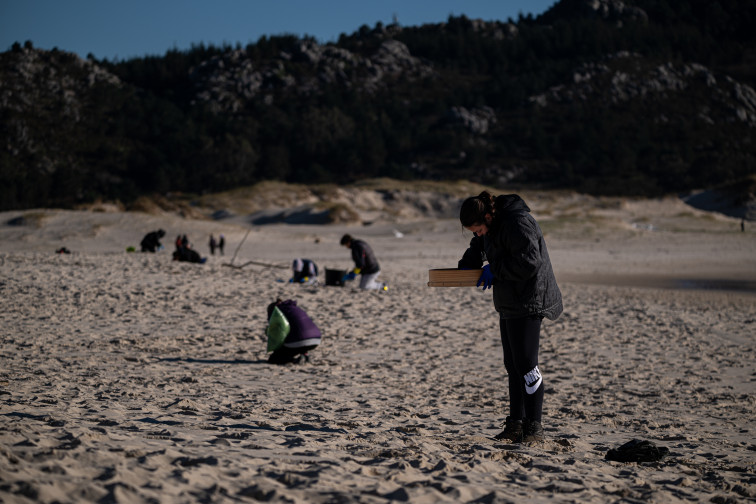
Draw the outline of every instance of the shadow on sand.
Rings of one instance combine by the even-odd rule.
[[[159,358],[158,362],[184,362],[189,363],[212,364],[268,364],[267,360],[262,359],[258,360],[253,360],[235,359],[231,360],[227,359],[207,359],[185,358]]]
[[[563,274],[558,277],[558,281],[565,281],[569,283],[604,285],[608,285],[620,287],[639,287],[684,290],[702,290],[711,291],[734,292],[749,294],[756,294],[756,280],[746,279],[685,278],[675,278],[656,275],[632,274],[625,275],[591,274]]]

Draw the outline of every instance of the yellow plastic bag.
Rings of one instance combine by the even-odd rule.
[[[290,331],[290,325],[284,314],[280,311],[278,307],[274,307],[273,311],[270,318],[268,326],[266,330],[267,340],[267,351],[269,352],[277,350],[283,343]]]

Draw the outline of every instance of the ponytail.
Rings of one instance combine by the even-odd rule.
[[[463,227],[468,227],[485,223],[485,215],[489,214],[493,217],[495,212],[494,203],[494,196],[484,190],[477,196],[470,197],[463,201],[460,211],[460,221]]]

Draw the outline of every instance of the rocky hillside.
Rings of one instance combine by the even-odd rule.
[[[467,180],[489,185],[568,188],[595,194],[655,195],[712,188],[743,179],[755,172],[756,114],[756,42],[752,28],[756,1],[698,2],[691,0],[562,0],[541,16],[487,22],[459,17],[432,26],[364,26],[329,45],[294,36],[266,37],[245,47],[194,47],[188,51],[170,51],[163,56],[117,61],[84,60],[62,50],[41,51],[28,42],[0,54],[0,131],[5,141],[0,153],[0,209],[71,205],[103,198],[131,203],[142,195],[223,191],[269,179],[302,184],[343,184],[371,178]]]
[[[434,74],[433,67],[412,56],[406,45],[396,40],[383,40],[374,53],[365,57],[337,47],[321,45],[311,40],[302,41],[287,51],[282,51],[278,58],[258,63],[246,51],[239,49],[226,52],[204,61],[192,69],[189,77],[196,92],[192,101],[193,105],[206,105],[215,113],[240,113],[252,101],[259,99],[268,104],[272,104],[277,96],[290,93],[303,97],[318,95],[331,86],[356,87],[368,94],[387,87],[393,78],[399,76],[413,83]]]
[[[622,103],[643,102],[670,102],[679,97],[701,96],[700,105],[686,106],[681,112],[690,114],[678,118],[681,122],[689,123],[699,121],[708,124],[722,124],[741,123],[750,128],[756,126],[756,94],[753,88],[724,75],[720,83],[713,72],[705,66],[694,63],[676,65],[670,62],[655,66],[649,65],[646,59],[637,54],[620,53],[608,56],[601,62],[582,64],[574,70],[571,82],[555,86],[540,94],[529,98],[542,107],[560,103],[584,102],[606,107]],[[668,123],[672,120],[665,115],[665,108],[659,108],[656,115],[651,118],[654,122]]]

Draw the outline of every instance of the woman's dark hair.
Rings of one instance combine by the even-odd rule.
[[[268,320],[271,317],[273,310],[277,305],[282,303],[282,299],[281,298],[277,298],[275,302],[269,304],[267,308]]]
[[[495,212],[494,203],[494,197],[485,190],[477,196],[470,197],[463,201],[460,211],[460,221],[463,227],[468,227],[485,223],[485,215],[489,214],[493,217]]]

